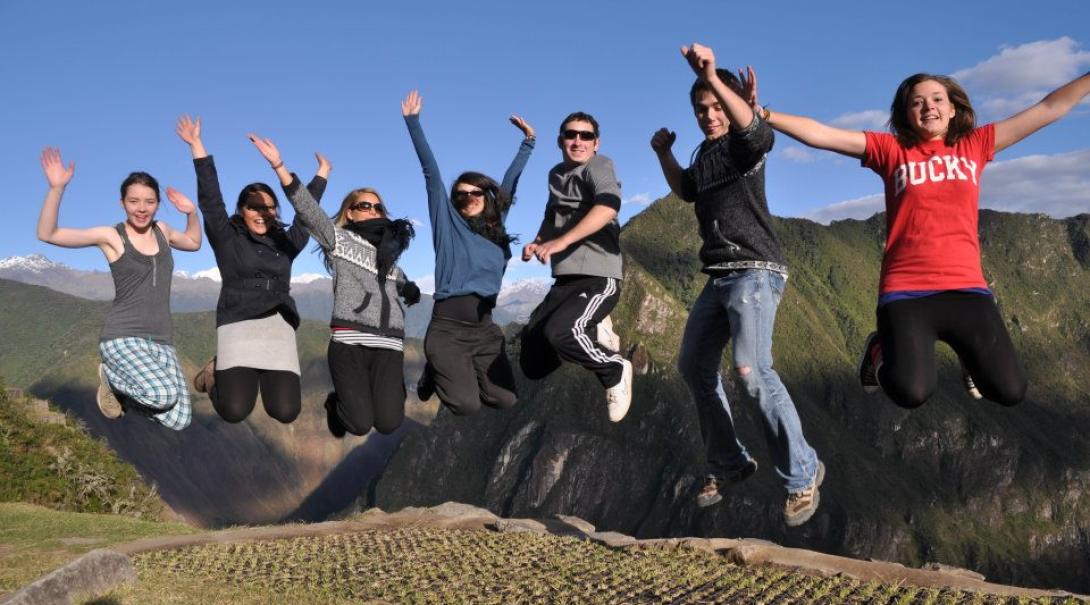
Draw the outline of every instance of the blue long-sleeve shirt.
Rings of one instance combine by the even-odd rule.
[[[484,298],[491,298],[498,295],[508,259],[511,255],[509,246],[501,246],[474,232],[452,204],[439,172],[439,168],[422,129],[418,115],[404,117],[425,178],[436,260],[434,300],[441,300],[456,296],[475,294]],[[518,180],[533,150],[534,139],[524,139],[504,176],[501,186],[514,198]],[[506,221],[506,210],[501,218]]]

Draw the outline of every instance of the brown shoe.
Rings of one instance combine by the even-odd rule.
[[[193,386],[196,392],[203,393],[209,393],[212,389],[214,385],[214,377],[216,357],[214,355],[202,368],[195,376],[193,380]]]
[[[808,521],[815,514],[820,502],[820,495],[819,488],[823,481],[825,473],[825,466],[819,459],[816,477],[812,485],[799,492],[788,494],[785,504],[784,515],[785,524],[790,527],[800,526]]]
[[[124,410],[121,404],[109,383],[105,371],[105,365],[100,363],[98,370],[99,385],[96,394],[96,402],[101,413],[108,419],[116,419],[120,417],[124,414]]]
[[[720,488],[736,484],[746,480],[754,474],[759,467],[754,459],[748,459],[741,467],[729,472],[722,477],[718,477],[712,474],[706,475],[704,485],[696,498],[696,505],[701,508],[711,506],[722,500]]]

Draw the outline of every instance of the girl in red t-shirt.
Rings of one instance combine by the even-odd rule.
[[[892,134],[843,130],[807,118],[759,109],[760,114],[772,127],[809,146],[833,151],[858,159],[881,176],[885,185],[887,239],[883,258],[877,314],[878,331],[867,338],[859,376],[867,393],[882,388],[900,407],[916,407],[928,400],[936,385],[934,344],[938,339],[948,343],[962,360],[967,388],[1003,405],[1013,405],[1024,399],[1026,376],[981,271],[977,220],[980,176],[986,163],[998,152],[1059,119],[1090,92],[1090,72],[1055,90],[1038,103],[1009,118],[976,128],[975,114],[965,90],[950,77],[920,73],[903,80],[893,99],[889,124]]]

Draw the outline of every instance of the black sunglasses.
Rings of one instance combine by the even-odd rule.
[[[592,141],[597,138],[597,134],[592,131],[586,131],[570,129],[562,131],[562,137],[566,140],[573,140],[578,138],[583,141]]]
[[[485,191],[477,189],[479,190],[459,190],[455,192],[455,200],[459,201],[463,201],[467,200],[471,196],[479,199],[485,197]]]
[[[364,211],[373,210],[384,215],[384,208],[383,204],[379,202],[373,203],[365,201],[357,202],[349,206],[349,209],[353,211]]]
[[[251,204],[247,204],[242,207],[257,213],[274,213],[278,211],[278,205]]]

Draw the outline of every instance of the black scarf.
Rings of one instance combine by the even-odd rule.
[[[387,275],[396,263],[401,254],[406,250],[415,234],[412,224],[407,219],[398,219],[393,221],[383,217],[361,221],[351,221],[346,223],[343,228],[360,236],[376,248],[376,264],[378,273],[377,277],[380,283],[385,283]]]

